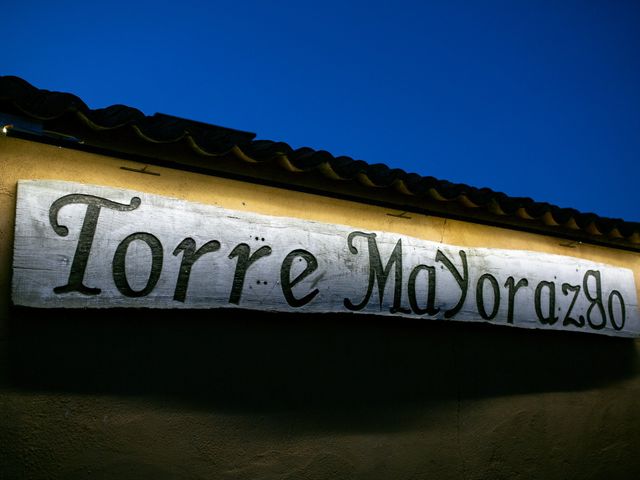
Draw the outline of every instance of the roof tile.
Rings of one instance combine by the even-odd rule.
[[[22,79],[11,76],[0,76],[0,110],[11,115],[25,116],[43,123],[46,131],[48,123],[58,129],[70,129],[58,133],[73,135],[71,125],[74,120],[97,134],[110,130],[114,134],[103,142],[110,145],[114,135],[120,135],[124,142],[131,138],[130,133],[135,132],[148,144],[179,144],[184,141],[198,154],[208,156],[235,154],[237,161],[268,164],[272,168],[284,168],[290,172],[317,175],[339,182],[356,181],[363,185],[387,190],[387,195],[396,195],[398,205],[406,205],[408,197],[423,203],[424,210],[449,212],[463,218],[486,221],[540,231],[561,236],[591,240],[613,246],[637,249],[640,241],[640,223],[600,217],[592,213],[581,213],[574,209],[564,208],[522,197],[511,197],[487,188],[476,188],[390,168],[383,164],[371,164],[344,156],[335,157],[328,152],[309,148],[294,149],[286,143],[255,139],[255,134],[184,119],[159,113],[149,116],[132,107],[118,105],[92,110],[75,95],[38,89]]]

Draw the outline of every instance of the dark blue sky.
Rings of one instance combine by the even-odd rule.
[[[306,146],[432,176],[609,216],[640,221],[637,189],[640,176],[640,1],[451,1],[431,2],[321,1],[218,2],[214,1],[43,2],[25,0],[7,3],[2,10],[3,49],[0,74],[18,75],[38,87],[75,93],[94,109],[117,103],[133,106],[148,114],[160,112],[257,133],[259,138],[285,141],[295,147]]]

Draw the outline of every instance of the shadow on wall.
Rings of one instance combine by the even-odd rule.
[[[505,395],[553,391],[571,391],[600,387],[635,375],[638,361],[634,341],[595,335],[517,329],[478,324],[344,315],[290,314],[224,310],[197,311],[111,310],[42,310],[13,307],[11,316],[9,350],[11,384],[22,389],[170,398],[197,407],[239,412],[313,408],[357,410],[363,406],[376,408]]]

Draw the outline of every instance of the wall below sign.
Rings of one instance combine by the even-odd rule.
[[[492,328],[488,326],[398,319],[393,325],[383,319],[317,315],[301,317],[294,314],[239,317],[237,311],[142,312],[134,318],[121,311],[69,311],[28,321],[19,309],[12,324],[12,388],[0,397],[3,419],[0,431],[0,451],[8,456],[2,464],[8,478],[20,478],[22,472],[43,472],[50,478],[154,476],[181,478],[363,478],[550,478],[634,478],[640,471],[634,449],[640,440],[635,349],[631,340],[565,333]]]
[[[341,315],[253,314],[244,317],[236,311],[128,311],[27,309],[8,306],[16,183],[19,178],[52,178],[129,188],[237,209],[250,208],[260,213],[332,221],[439,241],[479,247],[490,236],[499,247],[572,255],[634,270],[638,286],[638,254],[587,246],[563,247],[557,239],[419,216],[408,220],[388,216],[385,210],[154,167],[160,178],[120,170],[120,166],[139,164],[0,137],[0,360],[0,478],[219,478],[223,479],[408,478],[547,478],[638,478],[640,473],[636,451],[640,441],[640,389],[638,341],[581,334],[510,329],[487,325]]]

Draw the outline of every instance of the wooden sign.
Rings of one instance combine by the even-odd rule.
[[[14,304],[42,308],[234,308],[289,312],[332,312],[410,317],[433,320],[486,322],[517,327],[575,331],[632,337],[640,335],[640,319],[633,271],[572,257],[533,252],[453,246],[385,232],[230,210],[135,191],[57,181],[20,181],[18,186],[12,292]]]

